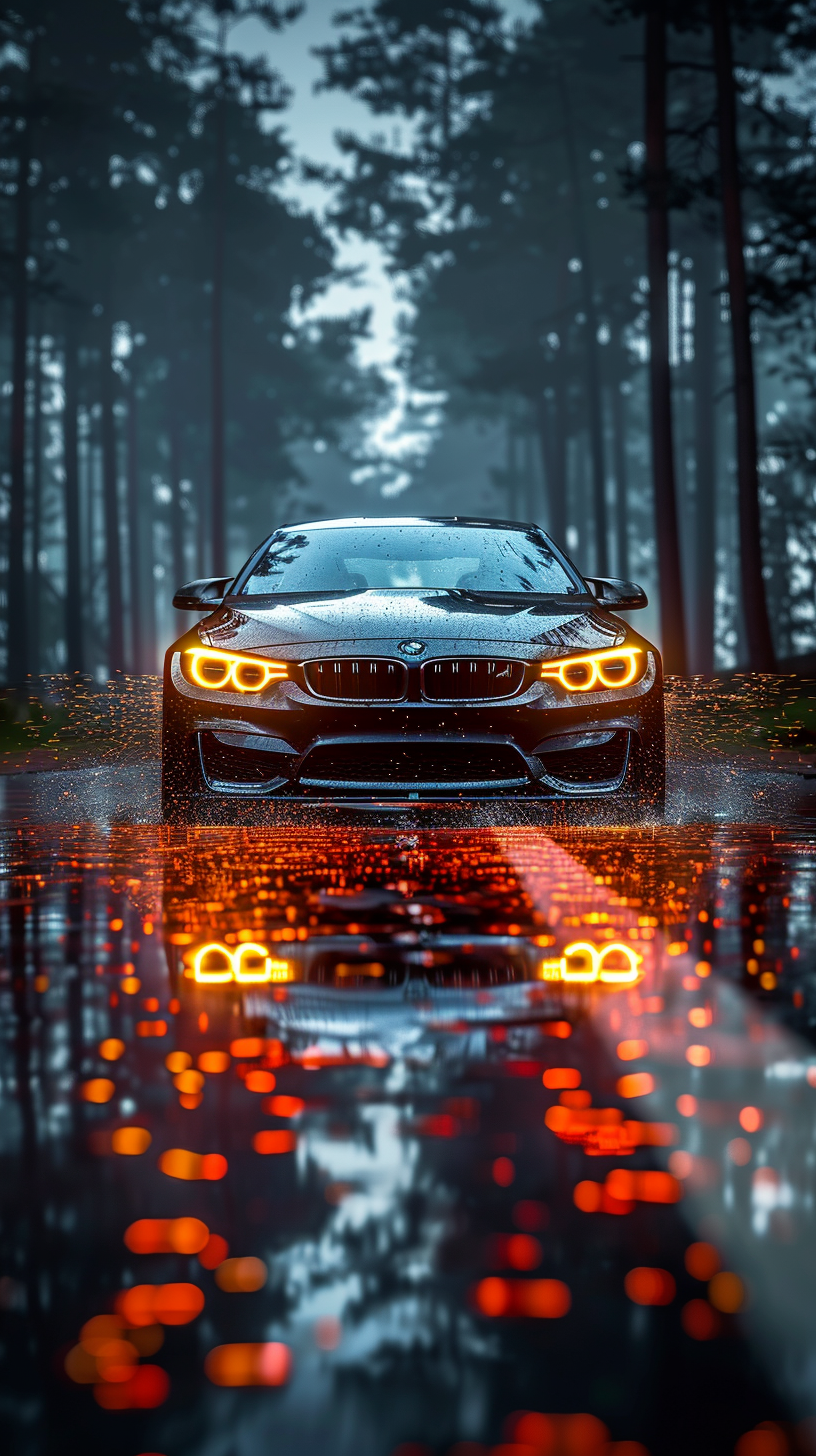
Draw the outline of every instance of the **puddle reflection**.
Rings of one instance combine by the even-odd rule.
[[[91,830],[87,826],[4,832],[2,1214],[0,1264],[4,1410],[13,1452],[335,1453],[339,1456],[505,1453],[723,1453],[760,1423],[772,1422],[739,1456],[812,1450],[813,1378],[816,1056],[811,1052],[814,853],[803,837],[770,829],[542,832],[524,829],[403,832],[325,828],[260,831]]]

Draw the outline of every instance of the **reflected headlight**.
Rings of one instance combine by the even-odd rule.
[[[595,688],[613,689],[629,686],[643,677],[645,669],[645,654],[641,649],[633,647],[600,651],[548,662],[542,665],[541,675],[543,679],[557,680],[569,692],[585,692]]]
[[[630,946],[622,942],[611,943],[599,948],[589,942],[577,942],[566,946],[562,957],[544,960],[539,964],[538,979],[574,985],[588,985],[598,983],[609,985],[632,986],[642,979],[642,957]]]
[[[258,657],[205,648],[194,648],[184,653],[182,657],[185,675],[190,681],[203,688],[236,691],[243,693],[256,693],[261,691],[270,683],[288,678],[288,665]]]
[[[254,943],[243,943],[233,948],[219,942],[212,942],[200,947],[195,953],[192,962],[192,970],[187,972],[199,984],[215,985],[236,982],[241,985],[264,983],[285,983],[295,979],[294,966],[288,961],[274,958],[269,955],[267,947]]]

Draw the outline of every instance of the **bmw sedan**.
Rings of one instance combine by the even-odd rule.
[[[647,605],[644,592],[630,582],[583,577],[544,532],[530,524],[456,517],[325,520],[281,527],[261,544],[235,578],[198,580],[176,592],[174,606],[208,614],[168,649],[164,670],[162,784],[163,811],[168,820],[216,819],[241,801],[286,801],[402,805],[434,800],[614,801],[640,812],[662,810],[665,775],[664,709],[659,652],[616,613]]]

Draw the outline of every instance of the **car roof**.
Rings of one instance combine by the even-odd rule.
[[[466,516],[428,517],[423,516],[405,517],[346,517],[304,522],[289,522],[278,528],[287,530],[304,529],[325,529],[341,527],[380,527],[434,526],[447,525],[461,527],[499,528],[524,531],[534,530],[543,533],[543,529],[533,523],[491,518],[477,518]]]

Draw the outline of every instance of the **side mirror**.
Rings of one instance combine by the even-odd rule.
[[[585,579],[599,604],[612,609],[623,610],[634,610],[648,607],[648,598],[643,589],[635,583],[619,579],[586,577]]]
[[[172,604],[176,609],[188,611],[209,611],[220,605],[233,577],[197,579],[178,589],[174,595]]]

